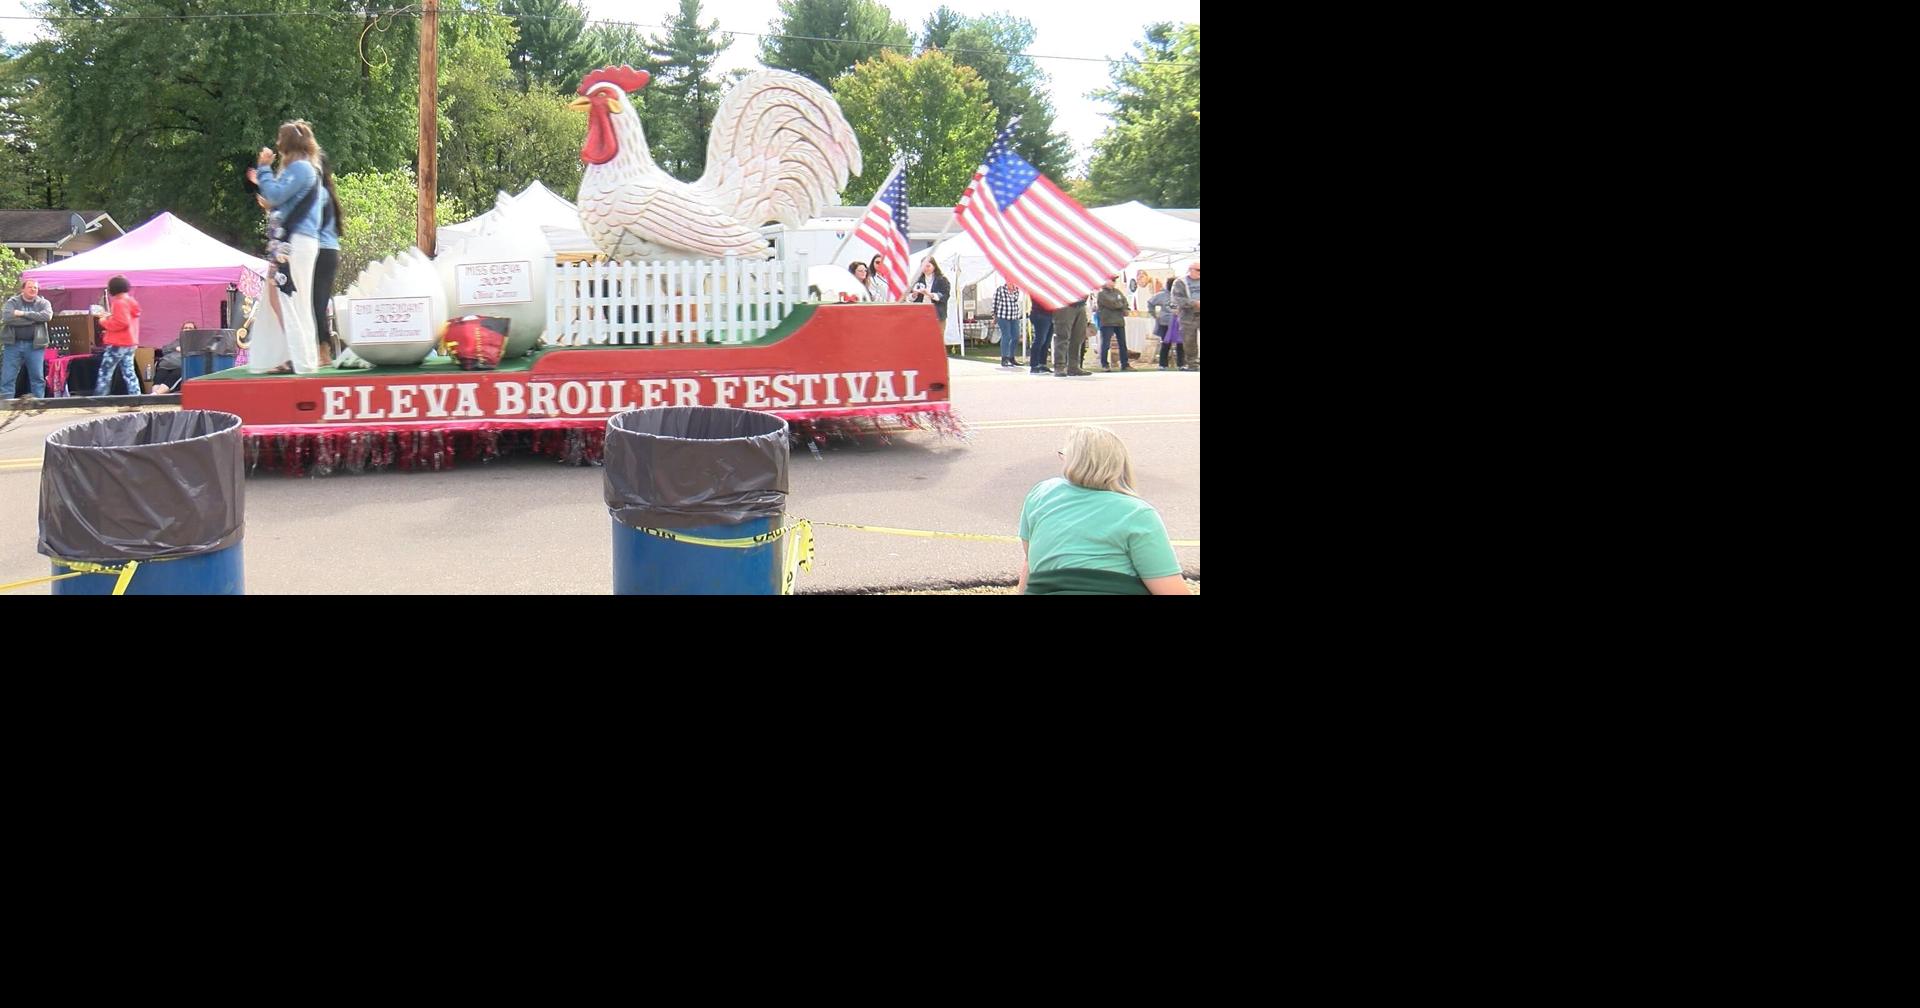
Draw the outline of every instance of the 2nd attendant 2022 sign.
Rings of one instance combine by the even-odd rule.
[[[919,385],[919,370],[883,371],[812,374],[706,375],[696,377],[547,380],[511,374],[430,382],[397,382],[378,384],[325,384],[321,391],[321,422],[534,417],[606,417],[632,409],[668,406],[717,406],[755,410],[822,409],[926,401],[929,393]]]

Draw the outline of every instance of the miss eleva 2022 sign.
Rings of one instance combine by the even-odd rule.
[[[505,374],[479,380],[368,384],[324,384],[321,391],[321,422],[502,417],[608,416],[631,409],[670,406],[712,406],[770,410],[823,408],[926,401],[929,393],[919,385],[919,370],[892,370],[795,374],[556,380]]]

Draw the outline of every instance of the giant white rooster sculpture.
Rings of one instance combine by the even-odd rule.
[[[694,183],[680,182],[655,166],[630,95],[646,85],[650,75],[624,65],[592,71],[579,86],[574,107],[588,110],[588,130],[581,157],[586,165],[577,200],[584,232],[614,260],[764,255],[768,245],[756,229],[771,220],[797,227],[838,196],[848,179],[863,170],[858,142],[833,97],[813,81],[784,71],[762,70],[740,80],[723,97],[713,120],[704,175]]]

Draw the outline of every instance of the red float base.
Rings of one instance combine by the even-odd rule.
[[[183,384],[181,408],[225,411],[240,415],[250,463],[299,475],[371,468],[445,469],[462,460],[487,460],[520,447],[580,464],[599,461],[607,418],[626,410],[660,406],[726,406],[774,413],[793,424],[794,433],[816,450],[834,437],[868,438],[916,430],[966,437],[950,410],[946,353],[932,312],[924,305],[801,305],[781,328],[757,345],[552,348],[498,371],[462,371],[449,366],[326,371],[310,376],[260,376],[236,369]]]

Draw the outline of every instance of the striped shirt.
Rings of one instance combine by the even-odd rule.
[[[994,299],[994,310],[996,318],[1005,319],[1020,319],[1025,316],[1021,309],[1019,288],[1003,285],[996,292]]]

